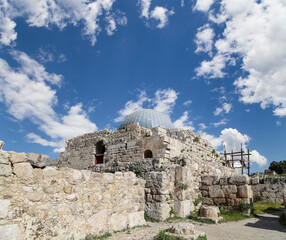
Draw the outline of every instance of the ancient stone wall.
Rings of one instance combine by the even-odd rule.
[[[253,193],[254,201],[274,202],[279,204],[283,204],[284,200],[283,193],[283,191],[286,191],[286,177],[264,177],[266,178],[253,177],[251,180],[251,186]]]
[[[87,169],[95,164],[96,144],[101,141],[105,144],[104,162],[112,161],[121,162],[135,162],[144,159],[144,151],[149,150],[152,152],[153,158],[163,158],[167,160],[177,157],[185,158],[186,157],[193,157],[205,160],[219,160],[219,156],[208,141],[202,138],[197,134],[190,131],[178,129],[167,129],[160,127],[149,129],[142,127],[137,124],[131,124],[125,129],[116,131],[108,130],[104,130],[86,134],[69,140],[67,139],[65,151],[62,155],[62,161],[61,165],[81,169]]]
[[[20,154],[18,158],[11,158],[7,152],[0,151],[0,164],[3,165],[0,169],[0,240],[41,239],[82,239],[88,234],[101,234],[107,232],[145,224],[144,215],[144,208],[145,204],[144,195],[145,180],[136,178],[135,174],[131,172],[102,173],[97,173],[86,170],[80,170],[65,168],[58,169],[53,167],[37,168],[33,168],[24,156],[24,154]]]
[[[252,190],[249,184],[249,177],[246,175],[237,175],[235,176],[218,178],[217,176],[206,176],[202,177],[202,180],[200,188],[203,199],[203,203],[209,205],[213,205],[224,206],[230,208],[239,208],[241,203],[246,203],[250,204],[252,200],[253,196]]]

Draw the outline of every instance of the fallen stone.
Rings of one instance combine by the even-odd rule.
[[[40,168],[47,166],[51,165],[50,164],[49,156],[48,155],[33,153],[27,153],[27,161],[30,162],[31,165],[37,167],[42,167]]]
[[[171,227],[170,232],[178,235],[190,235],[195,233],[195,226],[193,224],[189,223],[179,223],[175,224]]]
[[[28,193],[27,196],[30,201],[36,202],[40,201],[43,197],[43,193],[37,192],[30,192],[32,193]]]
[[[11,200],[0,200],[0,219],[6,218],[8,215],[8,209],[11,202]]]
[[[13,224],[9,225],[1,225],[0,228],[0,239],[3,240],[20,240],[22,239],[21,234],[21,232],[17,224]]]
[[[219,212],[220,212],[218,207],[214,206],[208,206],[202,205],[199,212],[199,217],[201,218],[210,219],[217,223],[218,223],[218,220],[222,218],[220,217],[219,216]]]
[[[26,162],[27,160],[27,158],[26,153],[19,153],[12,151],[9,152],[9,157],[12,164]]]
[[[17,177],[22,178],[27,178],[31,176],[32,174],[33,169],[30,163],[18,163],[13,165],[14,169],[13,167],[13,173],[16,174]]]

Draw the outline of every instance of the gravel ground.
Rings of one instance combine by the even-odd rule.
[[[279,216],[281,212],[274,212],[276,213],[260,215],[256,218],[247,219],[236,222],[231,222],[214,225],[201,224],[190,220],[181,220],[185,222],[191,222],[195,224],[196,230],[205,232],[208,240],[286,240],[286,227],[283,226],[278,222]],[[148,222],[148,226],[140,228],[131,229],[123,232],[114,233],[106,240],[153,240],[155,235],[159,233],[159,231],[166,229],[172,226],[172,223],[164,222],[156,223],[152,223]]]

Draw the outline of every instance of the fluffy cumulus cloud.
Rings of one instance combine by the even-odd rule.
[[[83,109],[81,102],[71,107],[66,115],[58,115],[54,109],[57,104],[56,90],[51,86],[59,86],[64,78],[60,75],[48,73],[44,67],[36,61],[24,53],[14,50],[11,54],[18,63],[20,67],[16,68],[11,68],[5,60],[0,59],[0,100],[6,105],[8,113],[18,120],[28,119],[38,126],[38,129],[44,133],[50,140],[43,139],[42,137],[31,132],[27,136],[30,141],[38,143],[44,146],[50,146],[55,148],[55,151],[62,151],[65,143],[65,139],[71,138],[78,135],[88,132],[93,131],[97,129],[96,125],[89,120],[87,114]]]
[[[197,46],[195,53],[204,52],[209,53],[211,56],[212,52],[213,42],[214,33],[213,29],[208,25],[210,24],[207,24],[202,27],[198,28],[198,31],[196,35],[195,42]]]
[[[83,25],[82,34],[91,41],[92,45],[95,44],[98,33],[102,30],[102,26],[99,25],[100,17],[106,18],[107,25],[106,28],[107,34],[111,35],[115,30],[116,32],[117,25],[124,25],[127,23],[126,18],[120,11],[114,11],[112,14],[112,7],[115,1],[116,0],[93,0],[89,1],[63,0],[9,0],[11,1],[3,0],[0,3],[0,42],[5,45],[9,45],[17,38],[17,34],[15,31],[16,24],[14,20],[19,17],[24,18],[29,25],[33,27],[45,27],[56,26],[60,29],[66,28],[65,27],[70,24],[75,25]]]
[[[196,10],[206,12],[210,9],[211,6],[214,2],[214,0],[197,0],[196,3],[195,7],[193,8]]]
[[[160,6],[155,6],[153,10],[150,10],[151,4],[151,0],[139,0],[139,3],[141,11],[140,17],[144,18],[147,20],[153,19],[157,21],[159,23],[157,23],[156,27],[161,29],[165,27],[168,23],[169,16],[173,15],[174,13],[174,11],[172,10],[168,10],[167,8]]]
[[[114,119],[114,122],[120,122],[124,120],[124,118],[133,112],[142,109],[145,103],[149,102],[149,106],[152,106],[154,110],[170,115],[172,112],[176,102],[179,93],[174,90],[169,88],[170,89],[158,89],[155,93],[153,98],[151,97],[152,98],[147,97],[147,95],[145,91],[141,91],[139,95],[137,96],[137,100],[131,100],[127,102],[126,103],[122,109],[118,111],[119,116]]]
[[[214,148],[221,148],[225,147],[226,151],[229,152],[233,150],[234,152],[236,151],[240,151],[241,148],[245,151],[251,139],[248,135],[240,133],[237,129],[229,128],[224,128],[226,129],[222,130],[220,136],[218,137],[208,134],[202,131],[199,132],[202,136],[208,140],[213,144]],[[267,165],[267,158],[263,156],[256,150],[252,150],[251,153],[251,161],[256,163],[261,167]]]
[[[218,33],[214,46],[211,58],[204,60],[196,70],[197,76],[213,78],[221,78],[225,76],[225,72],[228,66],[234,65],[240,63],[240,68],[246,73],[245,76],[238,78],[234,83],[240,96],[240,100],[244,103],[248,104],[259,103],[263,109],[270,106],[274,106],[274,114],[281,117],[286,116],[286,82],[285,78],[286,72],[286,52],[282,50],[286,48],[286,30],[285,26],[286,18],[286,2],[283,0],[263,0],[259,1],[253,0],[220,0],[220,8],[214,8],[209,11],[209,24],[220,24],[220,26],[224,26],[223,31]],[[199,7],[199,2],[209,2],[207,1],[197,1],[196,10],[207,11],[208,7]],[[200,48],[200,42],[197,47]]]
[[[182,116],[173,123],[176,128],[180,128],[190,130],[194,131],[192,130],[196,129],[193,127],[193,122],[189,120],[188,111],[185,111]]]

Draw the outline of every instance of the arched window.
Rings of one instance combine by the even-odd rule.
[[[145,150],[144,154],[144,158],[153,158],[153,154],[151,150]]]
[[[95,160],[95,164],[102,164],[103,162],[104,154],[105,150],[105,146],[103,142],[104,141],[100,141],[96,143],[96,149]]]

